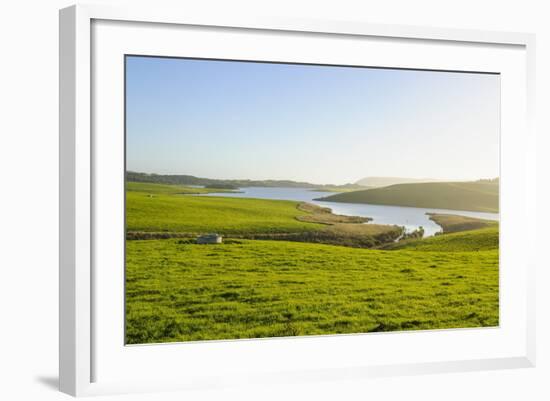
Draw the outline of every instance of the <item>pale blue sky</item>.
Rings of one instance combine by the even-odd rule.
[[[197,60],[128,56],[126,66],[127,170],[164,174],[189,174],[202,177],[226,179],[287,179],[323,184],[353,182],[366,176],[392,176],[457,180],[498,177],[500,80],[498,75],[320,66]]]

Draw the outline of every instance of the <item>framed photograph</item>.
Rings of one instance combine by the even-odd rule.
[[[534,36],[527,34],[376,25],[366,23],[280,19],[233,20],[138,9],[74,6],[60,11],[60,390],[73,395],[206,388],[254,383],[273,383],[534,366],[534,255],[528,235],[535,226],[535,140],[531,125],[534,78]]]

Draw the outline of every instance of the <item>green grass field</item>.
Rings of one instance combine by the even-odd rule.
[[[389,245],[384,248],[389,249],[398,250],[396,249],[454,253],[455,252],[473,252],[494,250],[498,250],[499,240],[499,230],[497,225],[493,227],[462,232],[445,234],[427,238],[422,240],[417,240],[405,241]]]
[[[439,225],[442,229],[444,233],[449,233],[465,231],[484,228],[497,226],[499,221],[488,220],[457,215],[433,213],[427,213],[430,219]]]
[[[346,223],[347,219],[330,216],[313,208],[299,208],[298,202],[181,195],[197,188],[135,184],[127,187],[127,212],[128,230],[190,234],[208,232],[225,233],[224,243],[217,245],[197,245],[192,238],[152,240],[130,240],[126,242],[126,340],[128,344],[265,337],[490,326],[498,326],[498,226],[395,243],[387,242],[387,250],[379,250],[282,240],[241,239],[242,234],[264,236],[297,235],[299,241],[305,233],[364,239],[377,230],[388,230],[387,226]]]
[[[210,232],[217,232],[221,234],[232,234],[256,232],[300,232],[320,228],[320,224],[299,221],[295,217],[309,214],[296,208],[297,202],[223,197],[206,197],[158,193],[150,198],[146,192],[127,191],[127,231],[170,231],[195,233]]]
[[[170,194],[174,195],[181,194],[202,194],[216,192],[214,193],[231,192],[234,191],[221,188],[209,188],[193,187],[177,185],[137,182],[126,182],[126,192],[135,192],[149,194]]]
[[[483,212],[498,212],[499,204],[499,184],[489,182],[437,182],[435,183],[423,183],[397,184],[386,187],[341,193],[325,197],[321,200],[333,202],[378,204],[389,205],[432,208],[478,211]]]
[[[383,331],[489,326],[498,326],[498,250],[449,252],[407,251],[382,251],[290,242],[241,240],[237,242],[211,246],[182,243],[172,240],[127,241],[127,342],[131,344],[178,341],[246,338]]]

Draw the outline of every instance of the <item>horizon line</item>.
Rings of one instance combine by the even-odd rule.
[[[465,178],[454,179],[446,178],[420,177],[394,176],[396,175],[387,176],[379,175],[367,176],[351,181],[346,182],[342,184],[326,183],[318,183],[310,181],[299,180],[287,178],[215,178],[187,173],[165,173],[147,172],[131,170],[126,169],[125,173],[132,173],[162,176],[188,176],[201,179],[217,180],[222,181],[289,181],[297,183],[304,183],[312,185],[333,186],[354,185],[358,181],[370,178],[397,179],[417,180],[422,181],[422,180],[442,182],[472,182],[484,180],[492,180],[499,179],[501,176],[491,177]]]

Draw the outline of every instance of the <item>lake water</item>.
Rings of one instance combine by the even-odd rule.
[[[328,196],[332,193],[311,190],[306,188],[253,187],[245,187],[238,190],[242,192],[228,193],[214,193],[204,194],[199,196],[217,196],[251,198],[282,200],[305,201],[321,206],[331,208],[334,213],[343,215],[369,217],[373,219],[370,223],[379,224],[386,224],[404,226],[407,232],[413,231],[422,226],[425,232],[424,237],[431,236],[441,231],[441,227],[428,218],[427,213],[434,213],[451,214],[498,221],[499,213],[491,213],[464,211],[430,208],[424,208],[361,204],[318,201],[313,199]]]

